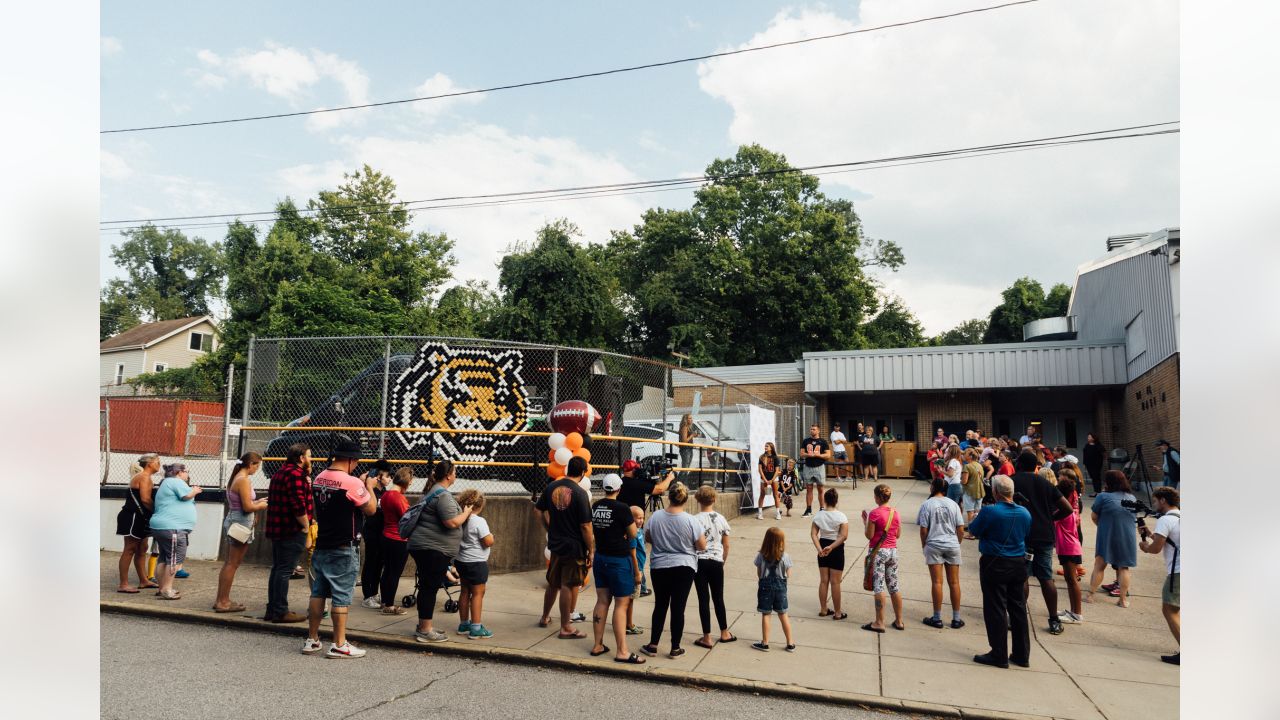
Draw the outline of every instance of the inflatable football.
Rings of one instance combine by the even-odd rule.
[[[584,435],[588,434],[600,423],[602,416],[591,404],[580,400],[571,400],[559,403],[553,408],[548,416],[548,421],[554,431],[565,434],[576,432]]]

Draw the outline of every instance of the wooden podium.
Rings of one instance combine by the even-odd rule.
[[[881,449],[883,465],[882,477],[901,478],[912,478],[916,451],[916,443],[903,441],[885,442]]]

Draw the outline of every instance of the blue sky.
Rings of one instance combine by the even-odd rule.
[[[102,218],[109,219],[264,210],[288,194],[301,202],[365,161],[393,175],[403,199],[669,177],[698,171],[744,142],[759,142],[799,164],[834,162],[1178,119],[1177,6],[1168,2],[1047,1],[990,13],[701,63],[476,96],[472,99],[231,125],[103,136]],[[220,4],[215,8],[153,3],[110,4],[103,7],[102,120],[103,129],[310,109],[552,77],[887,23],[994,3],[929,0],[867,0],[787,5],[774,2],[483,4]],[[1028,274],[1047,283],[1073,280],[1075,267],[1101,253],[1105,236],[1178,224],[1177,139],[1158,138],[832,176],[822,182],[828,194],[853,199],[869,235],[897,241],[906,252],[906,268],[881,278],[887,292],[902,296],[934,333],[986,312],[1013,278]],[[457,239],[458,277],[493,278],[493,264],[510,242],[530,238],[542,221],[563,216],[579,224],[591,242],[634,224],[646,206],[687,207],[689,191],[418,215],[417,225]],[[102,234],[102,278],[117,275],[107,253],[116,235]],[[213,240],[220,230],[192,231]]]

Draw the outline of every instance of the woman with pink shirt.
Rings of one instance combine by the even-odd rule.
[[[1077,624],[1083,622],[1080,585],[1077,569],[1082,564],[1082,546],[1079,533],[1081,508],[1080,497],[1080,489],[1077,482],[1077,472],[1064,466],[1059,473],[1056,487],[1068,501],[1074,511],[1063,519],[1055,521],[1056,547],[1059,560],[1063,568],[1063,575],[1067,585],[1071,610],[1059,612],[1058,618],[1061,623]]]
[[[875,599],[875,620],[862,626],[863,630],[879,633],[885,632],[884,619],[885,594],[887,590],[892,603],[895,619],[892,626],[897,630],[906,630],[902,618],[902,600],[898,582],[897,542],[900,532],[901,518],[896,509],[889,505],[893,489],[884,483],[873,488],[877,507],[869,513],[865,509],[862,513],[865,525],[864,533],[873,548],[877,547],[873,560],[873,591]]]

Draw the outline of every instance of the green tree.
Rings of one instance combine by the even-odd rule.
[[[614,346],[624,324],[624,317],[614,301],[617,294],[617,280],[597,262],[598,253],[576,244],[572,239],[581,235],[580,229],[566,220],[561,219],[547,224],[538,231],[536,239],[531,245],[513,247],[499,263],[500,298],[490,326],[495,336],[503,339],[602,348]]]
[[[119,279],[110,279],[100,292],[100,342],[142,322],[142,313],[136,301],[129,296],[127,283]]]
[[[159,321],[209,314],[212,302],[220,296],[225,270],[221,249],[199,238],[189,238],[177,229],[162,230],[152,225],[124,231],[125,240],[111,250],[111,256],[116,265],[125,272],[125,278],[109,281],[102,291],[100,313],[116,315],[117,319]],[[110,328],[100,326],[100,332],[107,329],[118,331],[127,329],[128,325],[120,323]]]
[[[901,251],[892,241],[866,241],[852,203],[823,196],[816,177],[795,171],[783,156],[756,145],[741,146],[733,158],[713,161],[705,172],[712,180],[697,192],[690,210],[649,210],[630,233],[615,233],[607,250],[610,266],[618,270],[624,306],[630,315],[626,338],[638,354],[668,359],[673,349],[690,355],[694,365],[762,363],[792,360],[804,351],[867,346],[861,326],[876,308],[875,284],[863,271],[873,265],[895,271],[903,262]]]
[[[1040,283],[1027,277],[1017,279],[1009,288],[1003,290],[1001,303],[991,311],[986,330],[983,335],[983,343],[1022,342],[1022,329],[1025,324],[1038,319],[1066,315],[1071,288],[1063,283],[1053,286],[1047,296]]]
[[[433,334],[456,337],[470,337],[483,336],[489,332],[499,303],[498,297],[486,281],[471,280],[464,284],[451,287],[443,292],[436,304],[433,316]]]
[[[988,320],[978,318],[966,321],[955,327],[932,338],[929,344],[933,346],[947,346],[981,344],[988,326]]]
[[[872,319],[864,326],[863,331],[870,348],[899,348],[916,347],[926,344],[926,338],[921,324],[912,311],[899,298],[895,297],[890,299]]]

